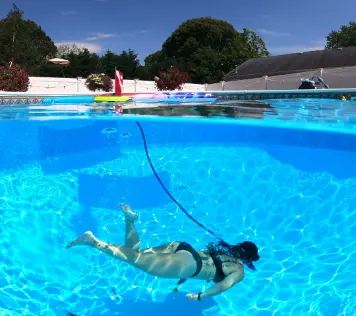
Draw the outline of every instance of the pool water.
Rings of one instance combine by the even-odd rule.
[[[132,114],[115,115],[114,111],[59,110],[41,110],[19,106],[11,112],[4,109],[0,129],[0,233],[0,315],[180,315],[355,315],[356,311],[356,151],[356,136],[352,118],[353,110],[339,109],[332,121],[313,115],[324,103],[302,118],[297,117],[304,105],[295,101],[282,102],[274,100],[269,105],[276,110],[272,116],[268,111],[260,118],[237,119],[227,118],[176,117]],[[199,250],[215,239],[189,219],[172,201],[159,185],[150,168],[136,121],[140,122],[145,134],[150,157],[162,181],[175,198],[200,222],[230,243],[251,240],[259,246],[261,259],[256,263],[257,272],[247,269],[244,281],[219,296],[198,302],[187,301],[184,294],[199,292],[210,285],[202,281],[188,280],[177,293],[173,292],[176,281],[156,278],[93,250],[80,247],[66,250],[66,244],[88,229],[98,237],[113,244],[123,244],[125,231],[124,218],[118,207],[123,202],[130,204],[140,216],[137,224],[142,248],[160,245],[173,240],[185,240]]]

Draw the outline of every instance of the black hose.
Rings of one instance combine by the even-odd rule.
[[[225,244],[228,244],[225,242],[218,236],[212,231],[206,227],[189,214],[188,213],[184,207],[179,203],[167,189],[158,175],[153,165],[149,155],[145,134],[141,125],[137,120],[136,123],[138,126],[140,130],[142,137],[145,151],[147,159],[152,170],[157,180],[163,189],[166,193],[174,202],[185,214],[185,215],[199,226],[208,232],[212,235],[220,240]]]

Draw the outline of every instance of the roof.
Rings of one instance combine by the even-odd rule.
[[[258,78],[266,75],[271,76],[282,75],[306,71],[314,69],[325,68],[332,68],[356,66],[356,46],[336,49],[328,49],[282,55],[251,59],[232,70],[224,76],[224,80],[227,81],[247,79]]]

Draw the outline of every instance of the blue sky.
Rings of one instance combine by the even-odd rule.
[[[229,21],[238,31],[245,27],[255,31],[264,39],[270,52],[274,55],[299,51],[305,51],[323,48],[326,36],[330,30],[337,29],[355,18],[356,0],[312,0],[308,1],[294,0],[252,0],[248,1],[230,0],[182,0],[178,1],[148,0],[17,0],[0,0],[0,8],[1,18],[6,15],[14,1],[25,13],[25,18],[31,19],[39,23],[55,43],[76,43],[100,54],[108,49],[119,53],[123,50],[130,48],[138,52],[141,62],[149,54],[159,50],[163,42],[182,21],[190,18],[208,16]]]

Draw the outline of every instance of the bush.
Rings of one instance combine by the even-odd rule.
[[[190,77],[188,73],[186,72],[181,72],[177,67],[173,66],[170,69],[164,70],[159,73],[159,77],[155,79],[155,83],[157,90],[163,91],[172,90],[182,90],[184,84],[187,83]]]
[[[0,91],[17,92],[24,92],[28,91],[29,83],[29,76],[25,70],[18,65],[12,63],[12,66],[0,66]]]
[[[102,73],[103,74],[92,74],[86,79],[85,84],[87,88],[91,91],[104,90],[105,92],[109,92],[113,90],[113,84],[112,79],[108,76]]]

